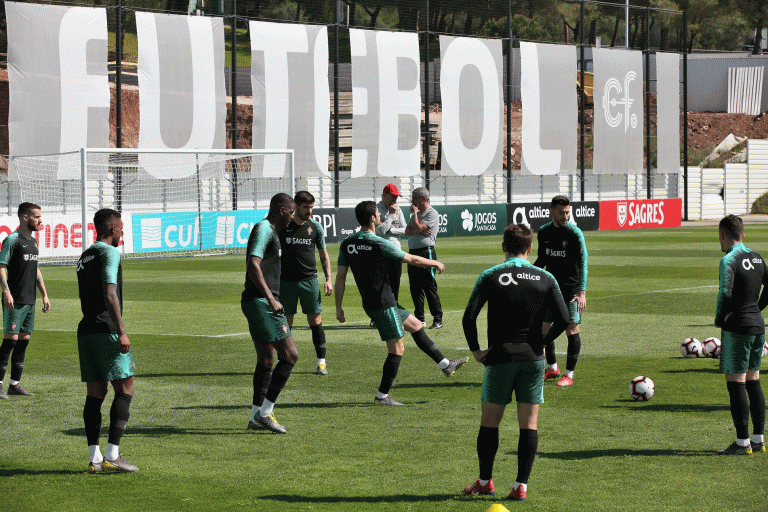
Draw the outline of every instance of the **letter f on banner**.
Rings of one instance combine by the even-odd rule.
[[[574,46],[540,44],[520,42],[521,62],[522,132],[522,146],[521,169],[526,173],[538,175],[555,175],[563,173],[572,173],[576,171],[577,142],[578,126],[576,96],[576,50]],[[547,131],[542,130],[541,126],[547,126]]]

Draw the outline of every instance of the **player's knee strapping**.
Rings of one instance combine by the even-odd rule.
[[[290,376],[294,365],[283,360],[279,360],[274,369],[272,375],[268,389],[264,396],[268,401],[275,403],[280,393],[284,387]]]
[[[566,366],[566,370],[574,370],[579,357],[581,345],[580,333],[575,334],[567,336],[568,342],[567,355]]]
[[[116,393],[110,411],[110,429],[108,442],[115,445],[119,445],[120,440],[124,433],[130,416],[130,404],[133,396],[123,393]]]
[[[746,439],[750,436],[748,434],[749,414],[749,406],[747,396],[745,383],[733,382],[727,382],[727,388],[730,399],[730,408],[734,425],[738,439]]]
[[[313,344],[315,348],[317,358],[324,359],[326,356],[326,338],[324,330],[322,323],[318,323],[320,324],[310,326],[312,337]]]
[[[402,357],[403,356],[389,353],[383,366],[382,377],[378,391],[384,394],[388,394],[397,375]]]
[[[439,349],[429,337],[423,328],[418,331],[411,334],[418,348],[431,357],[437,364],[445,358]]]
[[[751,380],[746,382],[745,386],[749,401],[750,409],[750,413],[752,418],[753,428],[753,435],[764,435],[765,417],[765,397],[759,380]]]
[[[26,350],[29,344],[29,339],[19,339],[16,343],[16,345],[11,357],[11,379],[16,381],[20,380],[23,372]]]
[[[87,441],[88,445],[98,445],[102,423],[102,419],[101,408],[104,398],[100,398],[87,395],[83,411],[83,417]]]
[[[518,482],[527,484],[533,465],[536,456],[538,445],[538,431],[531,429],[520,429],[518,445],[518,472],[516,480]]]
[[[477,449],[479,464],[479,478],[482,480],[490,480],[492,476],[495,457],[497,453],[499,444],[499,428],[480,426],[477,438]]]
[[[256,406],[261,406],[270,384],[272,369],[271,367],[267,367],[257,364],[254,371],[253,382],[253,397],[252,404]]]

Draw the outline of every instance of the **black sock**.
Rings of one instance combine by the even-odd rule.
[[[576,366],[577,361],[579,357],[581,346],[580,333],[575,334],[567,336],[568,342],[566,365],[566,371],[574,371]]]
[[[269,385],[268,389],[264,396],[268,400],[273,403],[275,403],[280,393],[283,389],[291,374],[294,365],[283,360],[279,360],[274,369]]]
[[[527,484],[529,479],[537,452],[538,442],[538,431],[530,429],[520,429],[518,448],[518,471],[516,481]]]
[[[121,393],[116,393],[110,411],[110,424],[108,442],[115,445],[119,445],[121,439],[125,431],[130,415],[129,411],[132,395]]]
[[[26,349],[29,344],[29,339],[19,339],[16,344],[11,357],[11,380],[20,381],[23,371],[24,366]]]
[[[101,431],[102,421],[101,407],[104,399],[91,396],[86,396],[86,399],[83,411],[83,417],[87,441],[88,445],[98,445]]]
[[[733,382],[728,381],[727,386],[730,398],[730,408],[733,421],[738,439],[747,439],[749,436],[748,432],[749,418],[749,407],[746,390],[745,383]]]
[[[403,356],[389,353],[383,365],[382,377],[378,391],[383,394],[388,394],[397,374],[402,357]]]
[[[556,364],[555,343],[554,339],[545,346],[545,355],[547,364],[552,365]]]
[[[323,328],[322,323],[316,325],[310,326],[310,328],[312,335],[312,340],[316,351],[316,355],[318,359],[324,359],[326,356],[326,340],[325,333]]]
[[[411,334],[418,348],[420,349],[437,363],[438,363],[445,358],[439,349],[429,337],[422,327],[420,330]]]
[[[0,345],[0,382],[3,381],[6,373],[10,355],[14,347],[15,347],[16,341],[11,339],[3,339],[2,345]]]
[[[747,380],[745,386],[748,395],[753,428],[753,435],[764,435],[765,417],[765,397],[759,380]]]
[[[253,380],[253,396],[252,405],[259,407],[263,404],[263,399],[269,387],[272,374],[272,368],[268,368],[261,365],[257,364],[254,371]]]
[[[479,478],[482,480],[490,480],[492,476],[495,457],[499,446],[499,428],[486,427],[480,426],[477,438],[477,449],[479,464]]]

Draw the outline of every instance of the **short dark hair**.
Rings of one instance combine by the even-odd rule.
[[[719,224],[719,230],[721,231],[732,240],[741,240],[743,237],[743,222],[741,218],[735,215],[731,214],[724,217]]]
[[[529,247],[531,247],[533,235],[532,230],[526,226],[521,224],[510,224],[505,229],[503,233],[503,242],[504,250],[512,255],[516,255],[526,253]]]
[[[300,191],[295,194],[294,198],[294,202],[298,205],[305,204],[311,204],[315,203],[315,198],[310,192],[306,191]]]
[[[557,206],[569,206],[570,204],[569,198],[563,195],[557,195],[552,198],[551,203],[551,208],[553,208]]]
[[[20,219],[24,215],[30,214],[32,210],[36,209],[41,210],[41,208],[39,205],[29,202],[22,202],[18,207],[17,214]]]
[[[94,225],[97,232],[97,236],[100,236],[106,233],[110,223],[114,219],[121,219],[121,214],[117,211],[109,208],[105,208],[97,211],[94,216]]]
[[[269,211],[269,215],[273,215],[278,213],[281,208],[289,209],[295,202],[293,198],[289,195],[285,193],[278,193],[273,196],[270,201]]]
[[[361,226],[368,226],[370,222],[372,216],[375,216],[377,207],[375,201],[361,201],[355,208],[355,215],[357,220]]]

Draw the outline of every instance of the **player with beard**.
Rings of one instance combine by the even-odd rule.
[[[330,261],[325,243],[325,234],[321,225],[312,219],[312,213],[315,203],[315,197],[307,191],[299,191],[294,197],[296,208],[292,219],[286,227],[280,230],[278,236],[281,243],[282,253],[280,285],[280,302],[284,305],[288,326],[292,329],[294,316],[297,311],[297,304],[301,303],[302,312],[306,315],[317,357],[316,374],[321,375],[328,375],[326,363],[326,339],[321,317],[322,307],[322,295],[320,290],[315,257],[315,248],[318,253],[325,278],[324,285],[324,294],[329,297],[333,292]]]
[[[0,284],[2,290],[4,337],[0,350],[0,399],[8,398],[8,395],[33,396],[34,394],[24,389],[20,384],[25,361],[25,355],[34,327],[36,295],[35,285],[42,294],[44,313],[50,310],[50,303],[41,272],[38,266],[38,241],[31,233],[38,231],[41,225],[41,207],[33,203],[23,202],[18,207],[19,228],[5,239],[0,250]],[[12,368],[7,395],[3,388],[3,382],[9,362],[9,356]]]
[[[568,344],[565,372],[557,383],[559,387],[573,385],[573,376],[581,348],[580,328],[581,316],[586,308],[586,292],[588,269],[588,255],[582,231],[570,221],[570,201],[566,196],[558,195],[551,200],[550,214],[552,221],[542,226],[537,233],[538,247],[538,255],[534,265],[540,268],[546,268],[556,279],[568,307],[569,315],[569,324],[566,329]],[[548,367],[545,371],[545,380],[560,376],[555,353],[555,343],[553,339],[545,348]],[[551,325],[550,315],[546,315],[542,333],[547,333]]]

